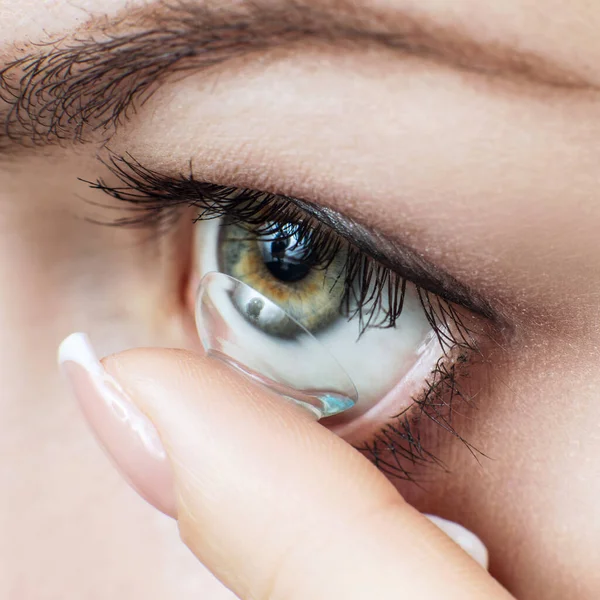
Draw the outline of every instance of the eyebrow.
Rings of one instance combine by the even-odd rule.
[[[101,138],[106,141],[137,107],[150,97],[164,79],[176,73],[206,69],[240,56],[299,41],[320,40],[334,44],[377,44],[394,50],[405,56],[416,56],[460,69],[492,76],[510,77],[542,84],[573,88],[590,87],[590,83],[543,57],[499,45],[482,45],[456,29],[449,29],[398,11],[377,12],[371,8],[358,9],[342,0],[332,8],[320,7],[306,0],[255,2],[221,6],[183,2],[173,6],[159,3],[128,11],[109,21],[106,17],[92,20],[68,37],[43,45],[30,46],[30,50],[0,68],[0,155],[13,153],[17,149],[72,143],[83,143]]]

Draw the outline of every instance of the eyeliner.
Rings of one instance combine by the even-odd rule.
[[[493,320],[498,320],[498,315],[486,300],[468,286],[462,283],[445,271],[431,263],[415,250],[372,230],[332,209],[314,204],[297,198],[282,196],[315,219],[334,231],[347,242],[373,259],[424,290],[440,297],[449,302],[461,305],[477,314]]]

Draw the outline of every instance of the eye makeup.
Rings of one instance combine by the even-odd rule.
[[[88,182],[92,187],[128,204],[131,211],[113,224],[152,228],[159,233],[178,220],[183,210],[191,208],[197,212],[196,220],[228,232],[224,239],[218,236],[220,249],[225,240],[233,249],[234,259],[220,257],[211,268],[244,280],[245,272],[265,273],[245,282],[289,312],[291,298],[296,297],[301,311],[291,314],[302,322],[307,306],[313,306],[318,313],[327,304],[322,300],[310,304],[306,289],[318,289],[307,274],[332,293],[338,289],[339,321],[358,324],[354,333],[331,339],[341,340],[347,354],[355,353],[356,359],[343,356],[341,364],[357,383],[362,406],[351,418],[366,412],[384,396],[388,401],[399,377],[412,376],[412,386],[403,386],[410,395],[400,407],[390,404],[379,432],[370,432],[370,441],[357,445],[377,463],[383,464],[379,447],[384,439],[386,452],[394,457],[395,476],[406,477],[409,472],[398,457],[407,458],[413,465],[432,461],[432,455],[421,446],[419,419],[424,416],[459,438],[444,412],[452,407],[452,398],[461,398],[458,380],[465,372],[472,356],[480,355],[480,328],[473,325],[494,313],[488,304],[470,290],[419,257],[415,251],[394,244],[338,213],[298,199],[257,191],[197,181],[191,169],[187,176],[164,175],[147,168],[129,156],[121,157],[112,155],[107,165],[120,184],[111,186],[103,180]],[[333,329],[331,316],[304,322],[314,335],[327,322],[327,334]],[[289,263],[275,263],[273,248],[284,249]],[[339,341],[328,348],[339,360]],[[261,290],[260,284],[274,273],[271,284]],[[372,393],[373,382],[382,380],[384,385]],[[240,267],[253,255],[252,268]],[[357,371],[366,370],[364,380],[356,379]],[[443,397],[449,390],[452,396],[449,404]],[[387,345],[393,335],[397,345]],[[433,340],[438,354],[431,352]],[[426,353],[430,362],[421,360]],[[406,355],[408,346],[415,348]]]
[[[86,181],[90,186],[130,205],[129,215],[115,220],[113,224],[133,227],[144,226],[160,230],[177,220],[181,209],[187,207],[198,208],[198,220],[217,218],[223,216],[254,227],[261,226],[263,235],[270,233],[264,226],[268,216],[275,223],[285,220],[306,223],[305,229],[315,238],[323,231],[327,246],[336,246],[331,252],[339,251],[339,240],[345,240],[358,255],[370,259],[380,266],[415,284],[425,291],[489,319],[501,319],[493,307],[473,290],[427,260],[418,252],[369,229],[356,221],[336,211],[298,198],[200,181],[195,179],[191,164],[188,175],[163,174],[146,167],[129,155],[119,156],[111,153],[108,159],[101,161],[122,185],[110,186],[101,179],[94,182]]]

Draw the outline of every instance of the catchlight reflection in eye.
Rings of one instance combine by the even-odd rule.
[[[249,228],[219,219],[200,221],[197,226],[195,260],[199,278],[211,272],[219,272],[234,278],[283,310],[292,319],[264,318],[261,329],[263,339],[268,337],[273,361],[277,362],[277,351],[282,352],[291,333],[288,329],[300,326],[308,331],[335,360],[350,377],[358,393],[358,404],[351,412],[355,417],[367,412],[407,376],[425,353],[429,356],[434,336],[416,291],[412,284],[407,286],[402,314],[393,328],[371,328],[361,331],[360,319],[342,306],[348,284],[343,273],[346,263],[343,247],[325,267],[315,267],[310,260],[310,238],[295,241],[292,228],[288,234],[285,223],[279,225],[280,234],[257,237]],[[289,363],[287,377],[294,380],[294,387],[301,390],[319,387],[315,381],[309,381],[310,374]],[[307,354],[304,359],[298,355],[297,362],[311,360]],[[438,357],[433,357],[431,368],[435,365]]]

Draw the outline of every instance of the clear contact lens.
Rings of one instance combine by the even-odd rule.
[[[353,382],[338,362],[320,342],[304,327],[268,298],[239,280],[219,272],[209,272],[201,280],[196,299],[196,322],[200,339],[206,352],[226,361],[257,381],[313,411],[318,418],[336,415],[353,407],[359,398]]]

